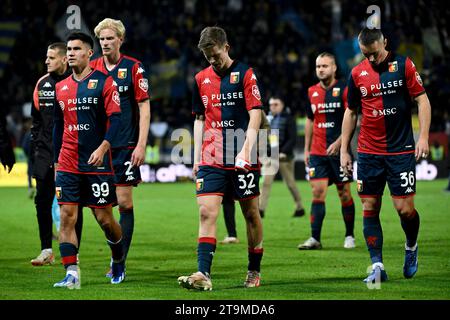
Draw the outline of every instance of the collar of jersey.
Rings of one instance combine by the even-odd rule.
[[[105,62],[105,58],[103,56],[101,57],[102,61],[104,67],[107,72],[111,72],[115,70],[118,67],[124,56],[121,52],[119,58],[119,59],[115,65],[111,70],[108,70],[108,69]]]
[[[74,75],[72,73],[72,78],[75,82],[80,83],[84,81],[92,75],[96,70],[94,69],[92,69],[91,72],[82,79],[80,80],[75,79]]]
[[[211,65],[211,67],[213,71],[219,78],[223,78],[230,74],[233,70],[237,64],[238,62],[239,61],[235,60],[233,62],[227,70],[222,74],[217,73]]]

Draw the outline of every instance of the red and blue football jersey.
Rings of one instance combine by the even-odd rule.
[[[340,81],[336,80],[328,89],[324,89],[320,84],[320,82],[308,89],[308,95],[310,103],[306,108],[306,114],[309,119],[313,121],[313,134],[311,144],[311,149],[310,154],[315,155],[326,156],[328,147],[341,135],[341,130],[343,117],[345,110],[347,107],[347,89],[344,81]]]
[[[125,55],[121,55],[119,60],[116,65],[112,70],[107,70],[103,57],[100,57],[90,62],[91,67],[111,76],[117,84],[117,89],[120,96],[121,118],[121,125],[119,134],[117,134],[112,144],[112,148],[131,147],[135,147],[138,141],[139,135],[139,103],[149,99],[148,89],[149,89],[147,74],[141,62],[131,57]]]
[[[353,68],[348,81],[348,107],[352,109],[361,107],[362,117],[358,142],[358,152],[365,153],[385,155],[408,153],[414,153],[415,147],[411,119],[412,108],[414,107],[414,99],[425,92],[420,76],[413,63],[409,58],[390,52],[386,60],[377,67],[373,67],[366,58],[359,64]]]
[[[58,171],[62,171],[83,174],[113,174],[110,151],[107,152],[103,160],[103,166],[97,167],[87,163],[91,154],[94,152],[103,141],[109,124],[108,117],[115,113],[120,113],[120,98],[115,84],[113,78],[97,70],[92,70],[85,78],[79,81],[74,79],[73,75],[61,81],[56,84],[56,99],[60,107],[55,109],[55,122],[64,119],[64,126],[62,140],[62,144],[58,160]]]
[[[250,67],[235,60],[228,70],[221,76],[217,74],[211,66],[197,73],[195,77],[193,93],[193,114],[205,115],[204,134],[202,148],[202,157],[200,165],[208,165],[226,169],[234,169],[235,158],[242,147],[245,139],[239,139],[238,136],[244,138],[247,130],[250,117],[248,112],[253,109],[262,109],[260,92],[256,76]],[[254,164],[254,168],[259,168],[259,164]]]

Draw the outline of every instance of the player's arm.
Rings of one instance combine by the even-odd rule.
[[[108,116],[109,126],[105,134],[104,139],[100,145],[90,156],[88,160],[88,164],[95,166],[101,166],[103,163],[104,156],[106,152],[110,149],[112,141],[113,141],[119,132],[120,129],[121,119],[120,98],[113,80],[112,77],[108,77],[105,82],[103,90],[104,105],[107,116]]]
[[[131,156],[131,166],[139,166],[143,164],[145,160],[145,151],[147,143],[150,124],[150,100],[149,99],[138,103],[139,109],[139,136],[138,141],[136,147]]]
[[[193,82],[192,95],[192,114],[195,115],[194,128],[194,151],[193,168],[192,172],[194,179],[197,175],[197,174],[201,160],[201,151],[203,142],[203,138],[205,117],[205,113],[206,109],[201,98],[200,91],[198,84],[202,82],[202,81],[197,74]]]
[[[251,152],[257,140],[258,131],[260,127],[261,123],[261,112],[259,108],[255,108],[248,111],[250,117],[249,122],[246,133],[246,138],[244,142],[243,146],[241,150],[236,157],[236,167],[242,168],[246,172],[252,162]],[[242,165],[239,164],[242,163]]]
[[[145,160],[145,152],[147,144],[151,115],[150,110],[150,98],[148,93],[149,89],[148,78],[144,66],[139,62],[134,64],[132,71],[133,77],[132,79],[136,102],[138,103],[139,111],[139,135],[136,147],[131,156],[131,166],[139,166],[143,164]]]
[[[256,153],[252,152],[256,143],[259,129],[261,125],[262,118],[260,109],[262,108],[261,97],[256,76],[250,67],[245,74],[243,82],[244,84],[244,92],[246,107],[250,118],[246,133],[246,138],[242,148],[236,157],[235,162],[235,166],[245,171],[252,166],[250,164],[257,162]],[[253,159],[251,155],[255,155]]]
[[[308,166],[309,166],[309,162],[310,150],[313,132],[313,120],[312,120],[308,117],[307,116],[305,123],[305,144],[304,151],[305,165]]]
[[[64,126],[64,117],[63,112],[60,107],[59,105],[59,101],[56,92],[56,102],[54,108],[54,119],[53,134],[52,138],[53,142],[55,170],[57,169],[58,160],[60,152],[62,146],[62,142]]]
[[[30,140],[30,156],[33,163],[34,156],[36,152],[36,140],[38,136],[41,129],[42,123],[42,118],[41,114],[39,111],[40,104],[39,106],[38,86],[39,82],[38,83],[35,88],[33,94],[33,99],[31,111],[32,121]],[[56,108],[57,104],[55,104]]]
[[[201,150],[203,142],[203,136],[204,126],[205,116],[203,115],[196,115],[196,117],[194,123],[194,160],[193,175],[195,176],[197,175],[199,163],[201,162]]]
[[[415,98],[416,103],[417,101],[418,107],[419,129],[420,129],[418,141],[417,140],[415,151],[415,156],[416,160],[427,157],[429,153],[429,132],[431,120],[431,106],[427,94],[423,93]]]
[[[420,128],[419,137],[415,149],[415,156],[416,160],[427,157],[429,153],[429,146],[428,142],[429,136],[429,131],[431,119],[431,106],[427,95],[423,86],[423,83],[419,73],[418,73],[414,64],[410,58],[406,58],[405,67],[405,75],[407,88],[410,96],[417,102],[418,106],[419,130]]]
[[[353,169],[352,166],[352,160],[349,151],[350,143],[353,136],[357,121],[357,110],[347,109],[344,114],[342,126],[341,140],[340,159],[341,165],[346,175],[351,175]]]
[[[353,69],[349,77],[347,89],[346,99],[347,99],[345,103],[346,108],[343,119],[341,133],[341,139],[340,158],[341,166],[343,170],[345,175],[351,175],[353,170],[351,154],[349,153],[351,140],[353,136],[357,123],[358,111],[357,113],[358,108],[361,104],[361,97],[360,90],[356,86],[353,79]]]

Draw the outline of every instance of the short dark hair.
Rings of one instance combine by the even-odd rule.
[[[213,47],[216,45],[220,47],[224,46],[228,42],[227,37],[227,35],[224,29],[220,27],[214,26],[212,27],[207,27],[202,30],[200,35],[200,39],[198,45],[198,49],[202,50]]]
[[[91,49],[94,47],[94,42],[92,38],[87,34],[82,32],[75,32],[71,34],[70,34],[67,39],[67,42],[74,40],[79,40],[89,45]]]
[[[53,43],[48,46],[48,50],[55,50],[59,51],[60,55],[66,55],[67,49],[66,43],[62,42],[56,42],[54,43]]]
[[[320,53],[317,57],[317,58],[328,57],[332,59],[333,59],[333,60],[336,64],[336,59],[334,54],[327,52],[324,52]]]
[[[373,29],[365,28],[359,33],[358,38],[359,43],[365,46],[370,45],[376,41],[382,40],[385,37],[380,29]]]

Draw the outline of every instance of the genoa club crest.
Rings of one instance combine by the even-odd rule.
[[[357,190],[358,192],[362,192],[363,190],[363,181],[361,180],[357,180]]]
[[[239,78],[240,74],[239,72],[231,72],[230,77],[230,82],[231,84],[235,84],[239,82]]]
[[[127,69],[125,68],[119,68],[118,71],[117,77],[120,79],[125,79],[127,76]]]
[[[389,72],[397,72],[398,70],[398,65],[397,61],[393,61],[395,62],[389,62],[388,64],[388,68]]]
[[[62,188],[60,187],[56,187],[55,191],[56,197],[57,199],[61,199],[62,197]]]
[[[204,179],[202,177],[201,179],[197,179],[196,182],[196,190],[199,191],[203,190],[204,183]]]
[[[340,88],[333,88],[332,95],[334,97],[338,97],[340,94]]]
[[[98,80],[96,79],[93,79],[89,80],[87,87],[89,89],[96,89],[97,87]]]

